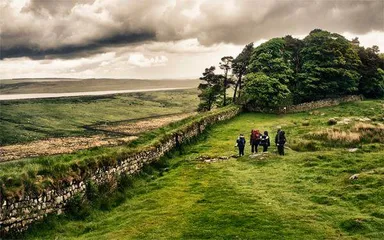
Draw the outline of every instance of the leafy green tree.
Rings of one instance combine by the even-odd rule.
[[[223,106],[226,106],[226,90],[229,86],[230,81],[228,81],[228,73],[229,71],[232,67],[233,57],[231,56],[226,56],[221,58],[220,67],[224,72],[223,85],[222,87],[223,91]]]
[[[200,98],[200,102],[198,107],[198,111],[210,111],[213,107],[220,95],[221,91],[221,89],[222,75],[216,75],[214,72],[216,67],[212,66],[210,68],[206,68],[203,74],[203,77],[200,77],[201,82],[198,87],[199,91],[200,89],[200,94],[197,96]]]
[[[291,57],[291,52],[287,51],[285,45],[285,40],[282,38],[273,38],[254,49],[250,62],[249,67],[249,72],[261,72],[266,74],[267,76],[278,79],[282,84],[287,84],[294,79],[294,71],[292,70]]]
[[[202,80],[206,80],[206,83],[200,85],[201,109],[210,110],[215,103],[217,105],[222,96],[224,107],[227,103],[226,89],[233,83],[227,74],[231,69],[236,79],[234,90],[233,100],[240,99],[241,94],[246,91],[246,96],[242,96],[248,104],[252,102],[257,103],[261,107],[271,107],[279,105],[281,100],[288,101],[287,94],[294,103],[298,103],[326,98],[358,93],[363,94],[367,97],[379,98],[384,96],[384,54],[379,52],[379,48],[375,46],[366,49],[359,46],[359,39],[355,38],[349,41],[339,34],[327,32],[320,29],[315,29],[306,37],[302,40],[296,39],[289,35],[282,38],[274,38],[253,49],[252,43],[245,46],[242,52],[234,59],[229,56],[221,58],[220,67],[224,71],[224,75],[215,75],[212,68],[207,69]],[[246,89],[241,89],[245,83]]]
[[[290,35],[288,35],[284,37],[285,45],[285,50],[289,52],[291,54],[287,55],[290,57],[287,61],[293,66],[291,66],[294,71],[295,75],[296,74],[300,72],[301,60],[300,52],[304,45],[303,41],[299,39],[294,38]]]
[[[235,86],[233,98],[233,102],[236,102],[237,92],[240,99],[241,95],[242,81],[243,76],[247,73],[247,68],[249,64],[250,60],[253,50],[253,43],[248,43],[244,48],[240,54],[233,60],[232,69],[233,74],[236,76],[237,80]]]
[[[264,73],[251,73],[246,75],[246,79],[245,84],[243,91],[244,91],[243,98],[246,105],[250,105],[258,107],[262,109],[265,108],[275,108],[284,105],[291,105],[287,101],[289,98],[291,92],[285,84],[281,83],[278,79],[268,76]]]
[[[301,69],[298,75],[297,92],[301,97],[300,101],[305,101],[356,93],[358,89],[358,83],[361,76],[358,71],[361,62],[352,44],[341,35],[317,29],[309,34],[303,41],[304,45],[300,53],[302,61]]]
[[[359,47],[358,52],[359,57],[362,63],[359,69],[359,72],[362,76],[359,83],[359,92],[367,97],[374,98],[380,98],[384,97],[384,76],[383,72],[384,66],[384,59],[381,58],[379,54],[379,50],[377,46],[373,46],[372,48]]]

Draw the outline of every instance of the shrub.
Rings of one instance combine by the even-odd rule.
[[[90,215],[91,210],[89,206],[88,201],[84,198],[82,194],[78,193],[79,194],[74,195],[69,201],[66,208],[68,214],[74,219],[79,220],[83,220],[88,216]]]
[[[327,125],[336,125],[337,124],[337,120],[333,118],[330,118],[327,123],[329,124]]]
[[[275,108],[287,103],[286,99],[287,100],[291,94],[287,86],[279,82],[279,80],[275,78],[270,77],[263,73],[251,73],[246,76],[247,81],[245,83],[243,98],[246,100],[247,104],[251,104],[263,108]]]
[[[292,150],[301,152],[312,151],[316,151],[319,149],[318,144],[314,141],[309,141],[301,140],[299,141],[294,141],[289,145]]]
[[[340,227],[346,231],[351,232],[356,232],[364,230],[366,228],[364,224],[362,219],[350,219],[343,221],[340,225]]]
[[[121,192],[123,192],[128,188],[133,186],[133,180],[132,176],[131,176],[127,174],[124,174],[120,175],[120,176],[118,180],[118,190]]]
[[[92,181],[88,181],[86,184],[86,189],[85,194],[87,199],[92,202],[98,199],[99,195],[99,193],[97,185]]]

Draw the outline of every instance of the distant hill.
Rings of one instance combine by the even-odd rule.
[[[165,88],[194,88],[198,86],[199,80],[195,79],[167,80],[168,79],[158,80],[134,79],[108,79],[104,78],[100,79],[87,79],[65,78],[20,78],[18,79],[11,79],[1,80],[0,85],[0,94],[16,94],[39,93],[56,93],[79,92],[97,91],[120,90],[133,90],[142,89]]]

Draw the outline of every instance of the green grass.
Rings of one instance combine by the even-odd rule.
[[[29,79],[10,79],[6,80],[0,79],[0,94],[23,94],[46,93],[57,93],[80,92],[96,91],[127,90],[145,89],[164,88],[196,88],[200,81],[196,79],[174,80],[168,80],[164,79],[160,80],[130,79],[58,79],[60,78],[52,79],[48,78],[44,79],[35,79],[31,78]]]
[[[184,131],[198,122],[226,111],[238,110],[236,106],[229,106],[218,110],[196,115],[190,117],[149,132],[143,133],[135,140],[126,144],[110,147],[96,147],[68,154],[45,156],[34,158],[28,158],[1,163],[0,180],[0,191],[9,198],[16,197],[22,195],[24,191],[31,192],[35,194],[39,194],[48,187],[61,188],[56,184],[61,184],[65,185],[66,181],[71,178],[76,179],[82,179],[92,173],[95,169],[106,166],[115,166],[119,160],[125,159],[134,153],[148,150],[158,146],[163,142],[174,138],[175,132]]]
[[[88,125],[109,122],[156,116],[166,114],[172,114],[195,111],[198,101],[196,94],[196,90],[179,90],[177,91],[170,91],[138,93],[91,97],[78,97],[51,99],[43,99],[12,101],[0,101],[0,146],[52,137],[79,136],[94,134],[96,132],[84,130],[83,126]]]
[[[116,206],[105,210],[92,210],[90,215],[81,220],[73,220],[69,217],[52,218],[30,230],[23,238],[30,239],[233,239],[384,239],[384,143],[363,144],[357,152],[351,153],[341,146],[331,147],[319,141],[315,143],[319,149],[310,151],[303,149],[299,151],[287,150],[284,157],[274,155],[275,148],[271,147],[271,153],[263,159],[246,157],[211,163],[203,163],[195,160],[200,156],[230,156],[237,153],[233,143],[239,133],[247,133],[253,128],[270,131],[272,137],[278,124],[287,132],[288,146],[293,142],[311,141],[304,138],[307,132],[327,128],[327,118],[345,116],[365,116],[370,117],[382,113],[383,101],[367,101],[345,104],[331,108],[321,109],[312,115],[305,113],[276,116],[272,115],[247,113],[225,123],[219,124],[209,130],[208,134],[201,136],[196,144],[185,147],[182,154],[176,153],[162,160],[170,171],[157,170],[145,171],[134,179],[133,186],[123,191],[123,200],[116,201]],[[360,173],[358,180],[349,180],[350,175]],[[249,153],[248,146],[245,153]]]

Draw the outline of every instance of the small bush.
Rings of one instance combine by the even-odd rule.
[[[97,185],[92,181],[88,181],[86,184],[86,188],[85,195],[88,200],[92,202],[98,199],[99,197],[99,193]]]
[[[127,189],[133,186],[133,180],[132,176],[131,176],[127,174],[123,174],[119,177],[118,182],[118,189],[120,192],[124,192]]]
[[[301,140],[299,141],[295,141],[289,145],[290,148],[295,151],[302,152],[311,151],[315,151],[319,150],[319,146],[318,145],[315,141],[309,141]]]
[[[78,220],[83,220],[88,216],[90,215],[91,210],[89,206],[88,201],[84,198],[82,194],[77,194],[73,196],[69,201],[66,208],[67,212],[73,219]]]
[[[98,186],[98,192],[101,197],[107,196],[105,197],[107,197],[111,195],[117,187],[117,179],[113,178],[114,179],[109,179],[109,180],[102,183]]]
[[[302,122],[302,125],[305,126],[309,126],[310,124],[310,122],[309,121],[306,121]]]
[[[362,219],[350,219],[343,221],[340,225],[340,227],[346,231],[351,232],[356,232],[364,230],[366,228],[364,224]]]
[[[327,123],[329,125],[336,125],[337,124],[337,120],[333,118],[330,118]]]

